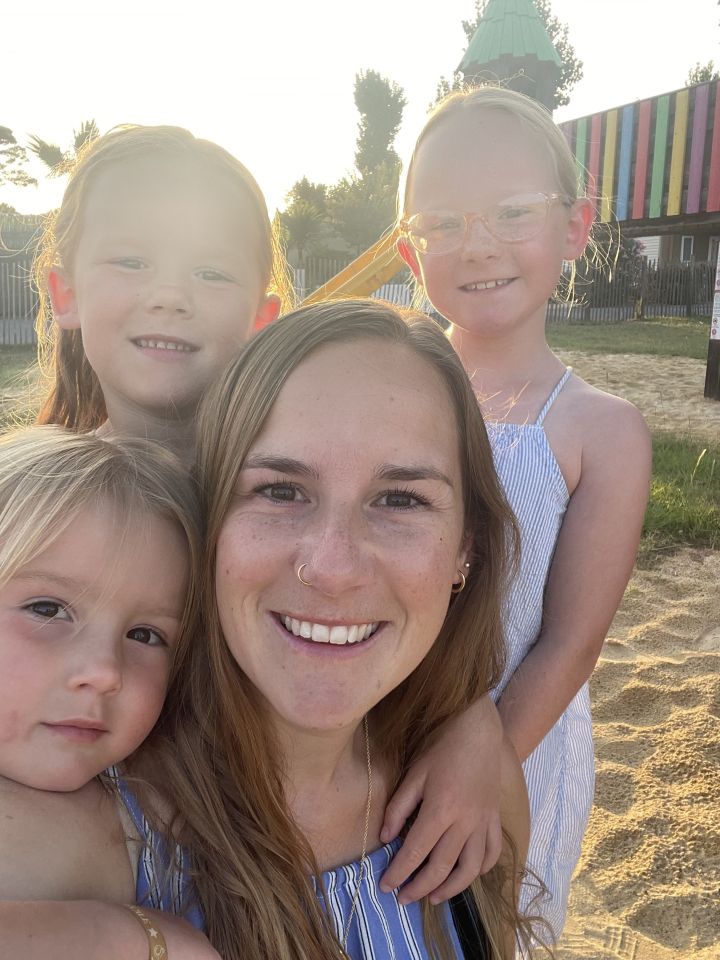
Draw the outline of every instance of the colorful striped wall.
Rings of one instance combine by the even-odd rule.
[[[597,199],[599,218],[605,222],[615,217],[620,221],[644,220],[698,214],[720,212],[720,81],[712,81],[560,124],[562,130],[575,155],[579,175],[589,195]]]

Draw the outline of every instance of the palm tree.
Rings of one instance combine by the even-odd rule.
[[[300,199],[293,202],[286,211],[280,214],[280,219],[287,236],[288,245],[297,249],[299,266],[303,268],[306,251],[311,250],[323,233],[324,216],[315,206],[305,200]]]
[[[73,132],[73,146],[65,152],[57,145],[44,140],[36,135],[31,136],[28,144],[30,151],[34,154],[47,166],[49,175],[52,177],[64,174],[73,163],[84,146],[99,136],[99,130],[95,119],[82,122],[79,128]]]
[[[18,143],[10,128],[0,126],[0,185],[5,183],[20,186],[37,185],[37,181],[26,172],[27,154],[26,149]]]

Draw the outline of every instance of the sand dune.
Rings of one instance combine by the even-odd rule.
[[[557,953],[559,960],[705,960],[720,959],[720,552],[683,549],[651,570],[636,570],[610,631],[591,683],[597,758],[597,781],[595,803],[572,893],[567,931]],[[635,401],[653,426],[716,441],[720,438],[720,404],[702,400],[704,363],[680,358],[567,354],[562,357],[591,383]]]

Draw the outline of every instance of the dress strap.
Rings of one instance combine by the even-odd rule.
[[[572,367],[567,367],[564,373],[552,391],[535,422],[539,427],[543,422],[554,402],[568,380],[572,372]]]

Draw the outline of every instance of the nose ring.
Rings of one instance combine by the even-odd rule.
[[[303,578],[302,574],[303,570],[307,567],[308,563],[302,563],[298,568],[296,572],[299,580],[303,585],[309,586],[312,584]]]

